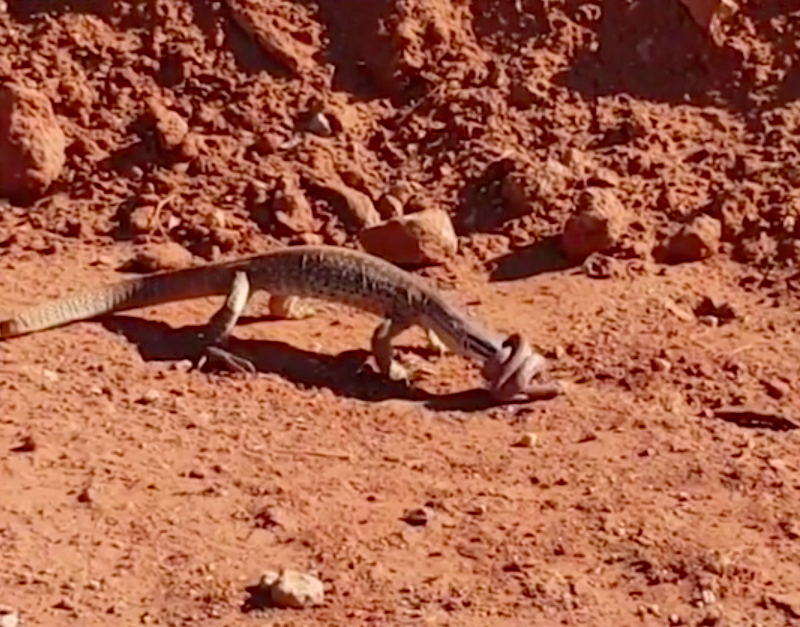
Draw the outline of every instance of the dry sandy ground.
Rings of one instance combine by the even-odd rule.
[[[357,233],[341,218],[336,199],[302,177],[309,171],[377,199],[398,179],[413,185],[416,203],[450,211],[460,235],[460,255],[447,266],[420,271],[499,330],[518,330],[553,359],[570,393],[547,401],[493,407],[485,398],[476,366],[455,355],[429,356],[418,332],[401,337],[400,359],[430,368],[416,395],[384,382],[363,362],[376,319],[328,305],[309,321],[248,321],[236,330],[236,346],[259,367],[255,378],[190,371],[171,347],[216,309],[215,299],[138,311],[9,341],[0,347],[0,603],[18,609],[26,625],[537,625],[787,625],[800,620],[800,442],[797,429],[725,418],[724,407],[800,422],[800,303],[798,299],[800,96],[799,9],[793,1],[745,2],[715,38],[700,32],[679,3],[476,0],[206,0],[94,1],[9,0],[0,18],[0,73],[48,95],[70,143],[64,172],[42,199],[0,212],[0,288],[2,313],[124,276],[119,268],[147,245],[177,241],[202,261],[303,241],[354,245]],[[593,185],[610,191],[634,219],[626,244],[606,257],[602,278],[562,259],[553,243],[583,191]],[[315,573],[326,583],[326,603],[315,609],[244,611],[248,589],[264,570],[284,567]],[[666,265],[658,258],[658,243],[702,213],[720,221],[723,235],[716,254],[697,262]],[[308,198],[315,220],[299,230],[253,218],[253,188],[281,180]],[[156,98],[185,121],[189,134],[175,151],[157,143],[148,98]],[[525,212],[513,215],[491,165],[510,159],[528,190]],[[335,122],[329,138],[294,130],[302,114],[317,105]],[[431,513],[426,526],[403,522],[405,511],[423,507]],[[166,198],[154,222],[125,219],[140,209],[147,217]],[[537,434],[534,447],[514,446],[526,432]],[[550,189],[536,188],[545,175],[556,177]],[[722,306],[709,318],[704,297]]]

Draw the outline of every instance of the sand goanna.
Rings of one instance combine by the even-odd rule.
[[[554,396],[561,391],[559,383],[541,381],[547,362],[515,333],[506,338],[485,329],[450,303],[435,289],[420,278],[387,261],[362,252],[333,246],[292,246],[253,257],[157,273],[89,290],[26,309],[0,322],[0,341],[116,312],[208,296],[227,295],[225,302],[201,335],[202,348],[198,353],[196,363],[212,358],[223,361],[234,369],[255,372],[250,362],[222,348],[244,310],[253,291],[264,290],[270,294],[269,308],[272,314],[286,318],[307,317],[310,312],[298,299],[309,298],[344,304],[372,313],[384,319],[372,335],[372,353],[381,373],[393,380],[407,380],[409,375],[393,358],[392,341],[402,332],[415,325],[425,329],[431,342],[482,362],[482,373],[495,400],[508,401],[522,396],[531,399]]]

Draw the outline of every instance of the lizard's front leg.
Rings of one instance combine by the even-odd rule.
[[[201,340],[204,346],[196,365],[198,369],[202,368],[208,361],[214,361],[223,363],[230,368],[239,372],[255,373],[255,366],[247,359],[237,356],[222,348],[226,342],[246,307],[251,295],[249,281],[246,273],[241,271],[236,273],[229,293],[223,305],[214,315],[201,335]]]

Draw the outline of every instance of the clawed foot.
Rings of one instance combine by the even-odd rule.
[[[545,358],[530,347],[519,334],[514,333],[504,341],[502,350],[493,358],[487,361],[482,370],[482,374],[489,383],[492,396],[499,401],[509,401],[522,394],[530,400],[552,398],[564,390],[559,382],[535,382],[546,370],[547,363]]]
[[[231,352],[220,347],[211,345],[204,348],[197,359],[193,362],[193,369],[202,370],[206,365],[217,367],[221,367],[238,373],[251,375],[256,373],[257,371],[254,365],[250,360],[236,355]]]

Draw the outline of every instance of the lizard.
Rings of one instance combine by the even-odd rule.
[[[330,245],[299,245],[291,246],[244,258],[163,271],[88,290],[27,308],[0,322],[0,341],[99,317],[111,313],[208,296],[226,295],[225,301],[201,334],[203,347],[198,363],[214,358],[221,359],[237,370],[255,371],[249,361],[225,351],[224,346],[254,292],[261,290],[268,292],[270,313],[282,318],[305,318],[312,310],[303,307],[300,299],[311,298],[350,306],[383,318],[371,337],[372,354],[382,375],[392,380],[408,380],[409,375],[393,358],[392,340],[407,329],[415,325],[425,330],[432,344],[482,362],[482,375],[489,383],[492,396],[501,402],[523,395],[529,398],[549,397],[561,392],[559,384],[539,381],[547,362],[516,333],[506,338],[489,330],[446,299],[442,293],[422,278],[386,260],[361,251]]]

